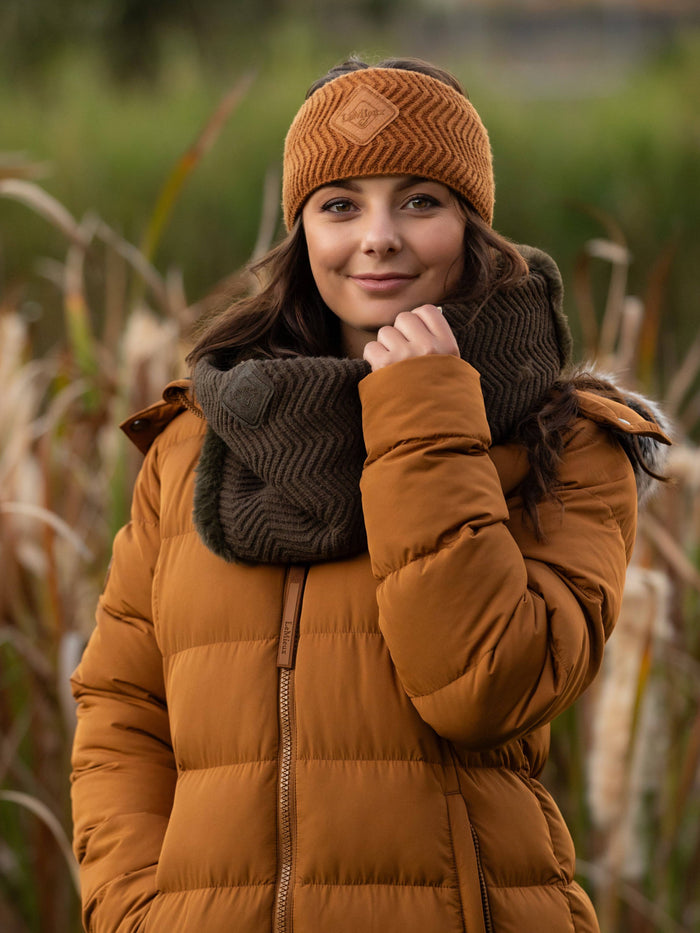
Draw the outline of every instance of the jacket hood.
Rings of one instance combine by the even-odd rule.
[[[658,489],[663,476],[673,431],[671,422],[658,404],[645,396],[619,385],[616,376],[598,371],[592,368],[585,370],[585,375],[594,377],[597,383],[596,389],[577,389],[578,404],[582,414],[607,427],[624,449],[631,461],[636,479],[639,505],[643,505]]]

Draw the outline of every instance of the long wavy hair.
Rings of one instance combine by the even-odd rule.
[[[343,356],[339,322],[320,296],[311,271],[302,220],[299,215],[288,235],[275,247],[247,268],[257,286],[255,293],[236,300],[205,324],[187,360],[192,366],[205,355],[210,355],[219,367],[226,368],[238,360],[251,356],[272,358],[296,355]],[[493,291],[517,284],[528,272],[526,262],[512,244],[489,226],[463,196],[452,192],[465,220],[463,273],[451,294],[441,296],[442,300],[461,301],[483,305]],[[385,59],[373,67],[354,57],[333,68],[308,89],[307,98],[326,83],[343,74],[370,67],[395,68],[414,71],[436,78],[464,95],[461,85],[450,73],[418,59]]]

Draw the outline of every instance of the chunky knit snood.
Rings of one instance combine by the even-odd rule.
[[[203,359],[195,369],[196,396],[210,424],[198,467],[195,494],[195,523],[205,543],[224,559],[262,562],[307,562],[357,554],[366,546],[359,487],[365,450],[362,439],[361,412],[357,384],[370,370],[363,360],[299,357],[288,359],[247,360],[222,373]]]
[[[209,358],[201,359],[194,371],[195,394],[209,425],[197,471],[194,510],[195,524],[206,545],[223,559],[259,562],[310,562],[351,556],[363,550],[366,544],[359,485],[365,454],[357,385],[370,370],[365,361],[333,358],[295,357],[276,359],[249,359],[220,371]],[[570,353],[570,335],[561,310],[562,284],[555,263],[542,252],[519,247],[530,265],[530,274],[520,286],[497,294],[481,309],[446,304],[444,312],[458,340],[461,356],[480,372],[486,412],[494,444],[511,438],[518,424],[540,401],[558,377]]]
[[[445,304],[444,314],[456,337],[461,357],[477,369],[481,377],[481,387],[493,443],[498,444],[508,439],[522,420],[545,395],[566,364],[570,363],[572,343],[567,321],[562,310],[563,288],[559,271],[554,261],[545,252],[519,244],[518,249],[528,263],[530,275],[515,288],[495,293],[483,308]]]

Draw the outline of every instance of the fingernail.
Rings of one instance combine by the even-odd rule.
[[[439,313],[442,314],[444,313],[443,310],[442,306],[436,306]]]

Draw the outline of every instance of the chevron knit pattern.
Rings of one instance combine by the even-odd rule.
[[[283,180],[283,204],[286,227],[290,229],[306,198],[321,185],[343,178],[389,174],[413,174],[441,182],[464,195],[488,224],[492,222],[494,199],[494,181],[489,138],[477,112],[466,97],[437,79],[408,70],[385,68],[370,68],[339,76],[315,91],[299,110],[288,132],[285,144]]]
[[[210,425],[199,464],[195,495],[195,523],[206,545],[227,560],[274,562],[323,560],[358,553],[365,547],[365,534],[358,486],[366,453],[362,442],[361,411],[356,384],[370,369],[364,361],[298,357],[290,359],[248,360],[223,373],[204,360],[197,365],[194,376],[197,397]]]
[[[462,358],[471,363],[481,374],[481,386],[493,443],[501,443],[513,434],[519,423],[533,407],[533,403],[543,398],[565,365],[571,362],[571,337],[562,308],[563,289],[559,272],[555,263],[548,255],[532,247],[517,246],[530,267],[530,274],[519,287],[495,293],[484,307],[477,311],[461,306],[444,305],[444,315],[454,332]]]
[[[194,389],[209,425],[197,471],[194,508],[195,524],[207,547],[226,560],[265,562],[307,562],[351,556],[362,551],[366,544],[359,485],[365,454],[357,385],[370,369],[364,361],[332,358],[298,357],[242,361],[229,370],[220,370],[205,357],[194,370]],[[494,444],[511,439],[522,419],[539,403],[569,360],[571,339],[561,306],[563,285],[554,261],[540,250],[519,246],[530,267],[530,274],[521,286],[495,294],[483,308],[445,305],[444,312],[455,333],[462,357],[479,371],[487,416]]]

